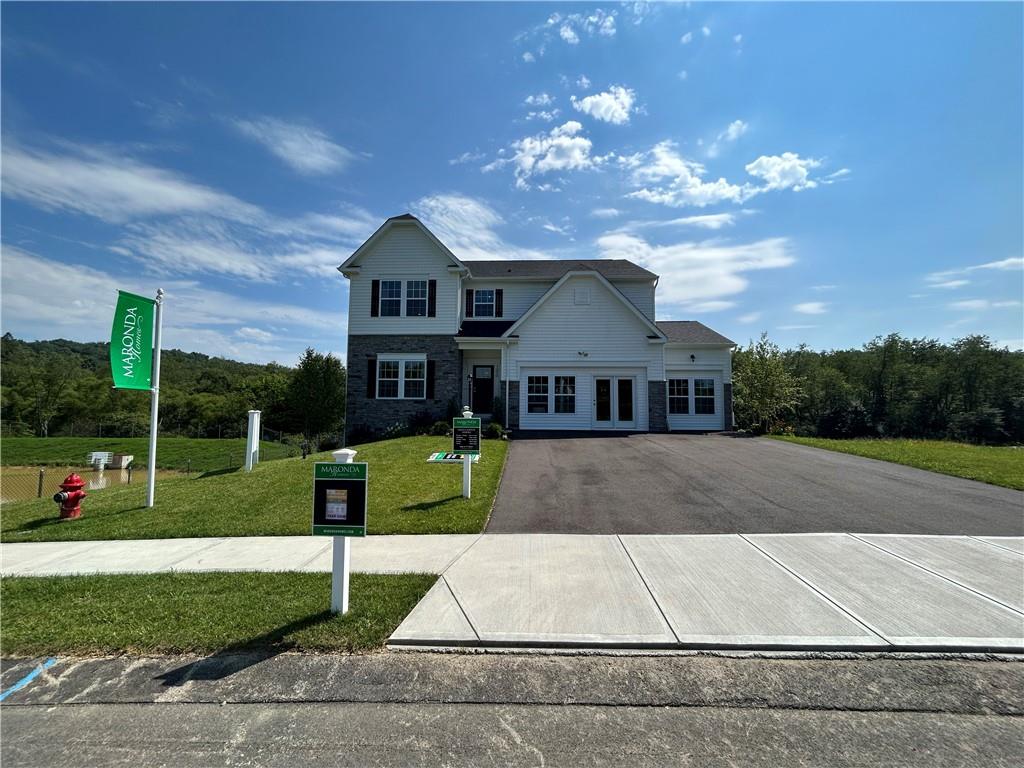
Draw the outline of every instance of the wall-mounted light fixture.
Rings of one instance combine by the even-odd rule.
[[[691,362],[695,362],[696,359],[695,354],[691,354],[690,357]]]
[[[577,355],[585,358],[589,356],[589,353],[585,351],[578,351]]]

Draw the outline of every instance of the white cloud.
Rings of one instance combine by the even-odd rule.
[[[703,26],[701,29],[702,35],[705,37],[709,37],[711,34],[711,29],[707,26]]]
[[[956,310],[977,311],[992,309],[1020,307],[1022,302],[1016,300],[1002,301],[993,301],[985,299],[969,299],[950,303],[949,307]]]
[[[258,328],[244,326],[239,328],[235,331],[235,335],[245,339],[249,339],[257,341],[271,341],[275,336],[271,333]]]
[[[717,136],[707,150],[707,155],[712,158],[717,157],[720,152],[721,145],[735,142],[748,131],[749,125],[741,120],[737,119],[732,122],[722,131]]]
[[[1011,257],[1005,259],[964,267],[935,272],[926,275],[925,280],[930,283],[944,283],[961,278],[971,273],[979,271],[1019,271],[1024,270],[1024,257]]]
[[[761,318],[762,314],[761,312],[752,312],[742,315],[737,318],[738,322],[745,324],[749,324],[757,322]]]
[[[569,121],[550,130],[550,132],[524,138],[512,144],[513,155],[509,157],[500,157],[482,169],[487,172],[510,164],[514,166],[515,184],[518,189],[529,189],[528,180],[535,175],[542,175],[549,172],[587,169],[597,166],[602,160],[591,155],[592,142],[584,136],[579,135],[583,127],[578,121]]]
[[[570,98],[575,109],[602,121],[617,125],[628,124],[635,100],[635,93],[632,89],[620,86],[611,86],[608,91],[588,96],[578,100],[574,95]]]
[[[559,33],[561,38],[570,45],[576,45],[580,42],[578,35],[569,23],[565,23],[560,28]]]
[[[713,181],[703,181],[705,169],[700,163],[686,159],[678,153],[675,143],[671,141],[662,141],[649,151],[641,154],[632,172],[633,183],[639,186],[653,182],[669,182],[655,186],[643,186],[627,196],[676,207],[691,205],[699,207],[721,202],[741,202],[750,196],[745,188],[728,182],[723,178]]]
[[[307,175],[324,175],[343,171],[356,156],[348,149],[331,141],[324,132],[313,126],[288,122],[270,117],[261,117],[253,120],[236,119],[233,124],[242,135],[259,143],[297,172]]]
[[[738,34],[734,35],[733,40],[736,44],[740,44],[741,43],[743,39],[743,35],[741,34]]]
[[[690,43],[693,38],[693,32],[689,31],[682,35],[680,39],[680,43],[685,45]]]
[[[477,151],[466,151],[456,157],[449,160],[449,165],[456,165],[477,162],[485,157],[484,153]]]
[[[531,249],[518,247],[507,242],[495,231],[506,224],[498,212],[482,201],[455,193],[429,195],[413,203],[412,210],[459,259],[532,259],[549,258],[544,253]]]
[[[745,166],[746,171],[751,175],[765,182],[764,190],[774,190],[791,189],[797,191],[816,187],[817,183],[809,177],[810,170],[821,166],[821,161],[811,158],[801,158],[797,153],[786,152],[779,156],[762,156]]]
[[[4,143],[2,158],[2,191],[5,196],[30,203],[46,210],[65,210],[86,214],[110,223],[121,223],[138,217],[195,213],[206,213],[241,221],[256,221],[264,217],[261,210],[232,196],[194,182],[175,172],[145,164],[129,156],[79,145],[63,144],[64,153],[22,147],[7,139]]]
[[[522,60],[527,63],[532,63],[536,61],[534,54],[528,51],[527,51],[522,54]]]
[[[749,283],[745,273],[752,271],[787,267],[795,262],[786,238],[774,238],[740,244],[717,240],[701,242],[682,242],[664,245],[652,244],[637,235],[619,231],[603,234],[596,242],[603,258],[627,258],[662,276],[658,289],[658,301],[664,305],[681,305],[685,307],[703,302],[723,300],[745,291]]]
[[[524,104],[530,106],[548,106],[554,103],[554,98],[545,92],[534,95],[528,95],[524,101]]]
[[[605,219],[616,218],[623,212],[615,208],[598,208],[591,211],[591,216],[595,218]]]
[[[965,279],[959,279],[955,280],[951,280],[932,284],[928,287],[943,289],[956,289],[970,284],[970,281]]]
[[[793,310],[802,314],[817,315],[826,313],[828,310],[828,304],[823,302],[804,302],[793,305]]]
[[[560,114],[560,110],[556,108],[556,109],[549,111],[545,110],[531,111],[528,112],[525,119],[528,121],[539,120],[546,122],[553,122]]]
[[[586,75],[580,75],[576,82],[576,85],[581,88],[586,89],[590,88],[591,82]]]
[[[1014,339],[1005,339],[996,341],[994,345],[998,348],[1007,348],[1012,351],[1020,351],[1024,350],[1024,338],[1018,338]]]
[[[821,284],[812,286],[810,290],[820,292],[835,290],[838,286],[834,284]]]
[[[818,327],[817,325],[801,324],[789,324],[787,325],[781,325],[777,326],[778,330],[788,331],[795,330],[800,330],[813,329]]]
[[[170,280],[160,283],[166,292],[164,347],[257,362],[277,361],[292,365],[308,344],[323,346],[340,333],[344,337],[346,322],[339,302],[334,311],[277,303],[262,298],[250,299],[204,287],[199,281]],[[155,288],[152,280],[141,277],[134,271],[122,274],[109,273],[82,265],[53,260],[9,245],[3,245],[3,329],[27,339],[66,338],[88,342],[107,337],[118,289],[128,290],[151,296]],[[76,285],[75,298],[64,302],[53,302],[53,284]],[[268,324],[285,329],[268,340],[242,330]]]
[[[681,70],[677,75],[679,79],[684,81],[688,79],[688,72],[685,70]]]

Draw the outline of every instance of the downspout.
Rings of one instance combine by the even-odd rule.
[[[509,342],[506,338],[504,347],[502,350],[502,357],[501,362],[502,370],[502,374],[505,380],[505,392],[504,403],[505,405],[504,426],[508,431],[509,427],[509,403],[510,385],[507,368],[507,351]]]

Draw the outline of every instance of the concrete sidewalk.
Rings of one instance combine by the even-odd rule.
[[[699,648],[819,650],[1024,651],[1024,538],[869,534],[637,535],[488,534],[435,536],[372,536],[352,542],[353,571],[377,573],[422,572],[441,574],[441,578],[391,636],[391,646],[452,646],[605,648]],[[204,571],[330,571],[330,539],[308,536],[0,544],[0,574],[7,576]]]
[[[0,543],[0,576],[82,575],[100,573],[140,573],[232,571],[331,571],[331,539],[327,537],[302,536],[244,537],[24,543]],[[355,540],[351,547],[354,572],[397,573],[403,572],[441,573],[481,535],[413,535],[371,536]]]

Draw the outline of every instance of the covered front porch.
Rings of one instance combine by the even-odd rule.
[[[494,338],[484,338],[456,337],[461,357],[461,405],[468,404],[474,413],[486,421],[494,421],[509,427],[508,407],[509,399],[509,385],[504,375],[508,344],[514,340]]]

